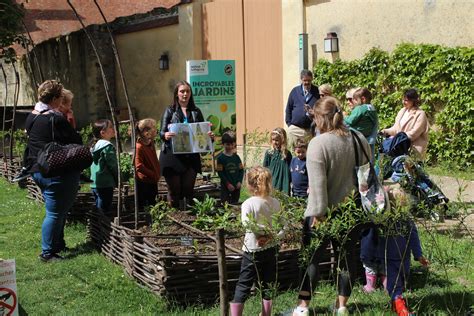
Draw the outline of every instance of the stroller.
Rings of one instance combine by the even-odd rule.
[[[409,156],[410,145],[410,141],[406,134],[402,132],[391,138],[381,139],[381,146],[379,146],[379,163],[382,162],[383,180],[390,178],[393,181],[399,183],[402,188],[412,196],[416,205],[423,203],[427,209],[432,220],[439,221],[440,215],[437,210],[438,206],[442,207],[442,211],[446,211],[448,199],[437,185],[432,181],[424,170],[422,164]],[[419,209],[417,206],[414,211],[418,213]]]

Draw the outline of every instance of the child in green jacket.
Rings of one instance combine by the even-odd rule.
[[[353,94],[353,102],[355,106],[352,110],[349,116],[344,118],[344,123],[351,129],[361,132],[366,138],[371,148],[372,154],[372,162],[374,159],[374,147],[379,125],[377,112],[375,108],[371,103],[372,96],[370,92],[367,88],[358,88]]]
[[[95,145],[90,149],[93,157],[93,162],[91,166],[91,178],[92,182],[91,187],[95,197],[97,209],[109,216],[113,215],[112,205],[114,188],[117,186],[118,180],[118,167],[115,148],[110,140],[115,137],[115,131],[112,122],[106,119],[100,119],[93,124],[93,135],[96,141]]]

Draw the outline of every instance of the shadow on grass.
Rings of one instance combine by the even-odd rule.
[[[28,313],[23,307],[21,304],[18,304],[18,311],[20,316],[27,316],[28,314]]]
[[[418,266],[412,268],[410,272],[410,277],[408,285],[408,289],[414,290],[434,286],[442,288],[446,288],[454,284],[445,278],[447,277],[442,276],[437,273],[430,271],[424,267]]]
[[[451,315],[473,315],[472,307],[474,304],[474,294],[469,292],[455,291],[456,292],[442,293],[434,293],[428,294],[421,299],[416,307],[419,313],[431,313],[440,311],[447,312]]]
[[[81,255],[86,254],[94,253],[99,252],[92,241],[88,241],[77,245],[73,248],[69,250],[69,251],[65,256],[65,258],[70,259],[74,258]]]

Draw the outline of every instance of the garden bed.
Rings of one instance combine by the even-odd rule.
[[[1,157],[0,174],[2,176],[9,181],[12,181],[15,176],[20,173],[22,164],[21,159],[18,157],[11,158]]]
[[[155,293],[179,304],[186,304],[215,303],[219,295],[219,277],[215,238],[212,233],[200,230],[192,226],[195,216],[188,212],[176,211],[166,215],[166,219],[160,223],[159,233],[153,232],[147,219],[148,214],[140,214],[139,227],[135,230],[134,216],[125,214],[121,220],[120,224],[94,212],[88,212],[88,231],[91,239],[106,257],[118,264],[122,265],[127,273],[141,283],[147,286]],[[278,271],[277,278],[280,290],[295,288],[299,285],[299,250],[294,242],[283,242],[278,255]],[[243,238],[239,235],[228,233],[225,240],[226,250],[226,262],[229,293],[233,293],[239,276],[240,266],[242,255],[241,248]],[[335,260],[329,247],[323,257],[319,266],[319,270],[322,278],[326,279],[330,278]]]
[[[69,221],[86,221],[87,217],[86,214],[95,208],[95,199],[92,191],[83,192],[79,191],[74,203],[67,217]],[[200,176],[196,179],[195,190],[195,197],[198,199],[202,199],[207,195],[214,197],[219,197],[220,193],[220,188],[214,179]],[[24,182],[30,198],[39,202],[44,203],[40,188],[36,184],[30,176]],[[123,190],[124,201],[127,209],[133,209],[134,201],[134,194],[133,187],[126,185]],[[158,200],[166,200],[167,190],[166,184],[163,180],[158,183]],[[113,209],[116,209],[118,191],[115,190]],[[16,171],[19,171],[21,167],[18,167]]]

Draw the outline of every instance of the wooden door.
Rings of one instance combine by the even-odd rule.
[[[251,132],[257,129],[261,131],[269,131],[283,124],[282,75],[282,57],[281,0],[219,0],[217,1],[203,4],[203,59],[236,59],[236,99],[238,144],[242,144],[242,136],[246,131]]]

